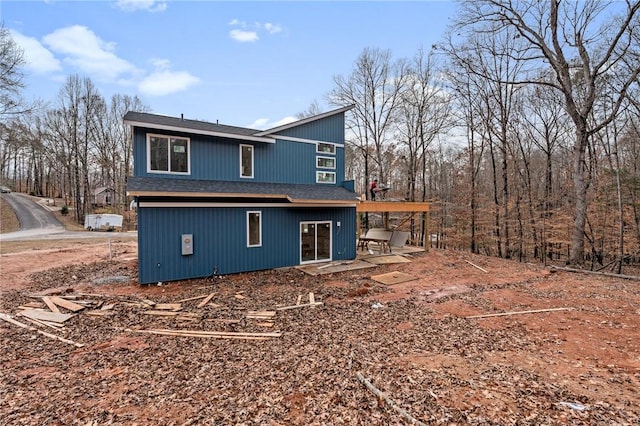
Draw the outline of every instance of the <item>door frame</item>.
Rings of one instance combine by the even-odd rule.
[[[299,262],[302,266],[302,264],[308,264],[315,263],[328,262],[332,261],[333,257],[333,220],[319,220],[317,221],[300,221],[298,225],[299,243],[298,249],[299,253]],[[315,259],[311,260],[303,261],[302,244],[302,226],[305,224],[311,224],[316,225],[315,230],[315,234],[314,238],[315,244]],[[329,224],[329,259],[318,259],[318,243],[317,232],[319,224]]]

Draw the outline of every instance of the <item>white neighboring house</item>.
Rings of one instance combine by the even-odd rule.
[[[93,193],[92,205],[95,207],[103,207],[108,206],[113,204],[115,192],[114,188],[108,187],[99,187],[94,190]]]

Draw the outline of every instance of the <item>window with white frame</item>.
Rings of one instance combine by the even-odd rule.
[[[251,145],[240,144],[240,177],[245,178],[254,178],[254,147]]]
[[[189,174],[190,170],[190,139],[178,137],[157,135],[147,135],[147,146],[148,172]]]
[[[261,247],[261,211],[247,211],[247,247]]]
[[[335,169],[336,168],[335,163],[336,159],[332,157],[328,157],[318,156],[316,158],[316,167],[319,168]]]
[[[316,174],[316,183],[335,183],[336,179],[336,175],[335,172],[331,172],[317,171]]]
[[[318,143],[316,148],[318,153],[331,154],[335,154],[335,149],[336,149],[334,144],[326,143]]]

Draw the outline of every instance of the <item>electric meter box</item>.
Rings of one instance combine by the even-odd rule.
[[[182,237],[182,255],[192,255],[193,253],[193,235],[191,234],[183,234]]]

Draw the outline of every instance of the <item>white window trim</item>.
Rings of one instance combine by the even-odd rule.
[[[189,137],[175,136],[161,134],[157,134],[147,133],[146,138],[146,151],[147,173],[160,174],[186,175],[190,175],[191,165],[190,167],[191,154],[190,139]],[[188,153],[187,158],[187,172],[175,172],[168,170],[152,170],[151,168],[150,137],[166,138],[168,145],[171,138],[182,139],[187,140],[187,149]],[[170,169],[171,162],[169,146],[168,148],[168,168]]]
[[[239,163],[240,177],[246,179],[253,179],[254,177],[254,147],[253,145],[245,144],[240,144],[239,147]],[[243,148],[248,146],[251,150],[251,174],[252,175],[248,176],[243,175],[242,171],[243,163]]]
[[[316,145],[316,153],[318,153],[328,155],[335,155],[336,153],[336,144],[325,142],[318,142]],[[332,147],[333,149],[331,152],[321,151],[320,148],[321,145],[327,145]]]
[[[316,156],[316,167],[318,168],[334,170],[336,169],[336,158],[334,157],[320,156]],[[323,166],[319,165],[319,160],[322,159],[333,160],[333,166]]]
[[[262,212],[258,210],[253,211],[246,211],[246,242],[248,248],[261,247],[262,245]],[[259,218],[259,244],[250,244],[250,218],[249,220],[251,214],[257,214]]]
[[[316,171],[316,183],[327,184],[335,184],[336,182],[336,174],[335,172],[325,171]],[[320,173],[333,175],[333,180],[332,182],[324,181],[319,180],[319,175]]]
[[[303,225],[307,225],[312,224],[316,226],[316,235],[314,239],[316,242],[316,246],[314,249],[316,250],[315,257],[317,257],[317,229],[318,225],[325,224],[329,224],[330,237],[329,258],[327,259],[314,260],[302,261],[302,253],[300,250],[299,257],[299,261],[301,265],[315,263],[325,262],[333,260],[333,224],[331,220],[324,220],[322,221],[303,221],[299,222],[299,226],[298,230],[299,234],[299,247],[301,250],[302,244],[302,233],[301,229]]]

